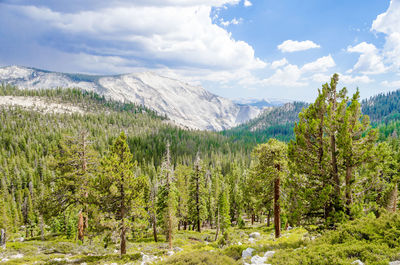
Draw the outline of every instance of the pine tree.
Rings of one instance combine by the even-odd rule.
[[[205,174],[202,163],[198,153],[194,165],[194,169],[190,179],[189,188],[189,194],[190,198],[189,203],[189,208],[191,219],[193,222],[193,231],[195,226],[197,227],[197,231],[201,233],[201,224],[203,220],[207,217],[207,213],[205,197],[206,194],[204,185],[205,181]]]
[[[169,244],[169,248],[172,249],[172,240],[176,222],[175,218],[176,210],[176,190],[173,171],[171,163],[170,147],[169,142],[167,142],[166,149],[166,153],[163,162],[161,166],[161,171],[160,184],[157,203],[158,205],[158,211],[161,216],[161,218],[164,228],[166,234],[166,238]]]
[[[138,164],[132,162],[132,155],[129,148],[126,135],[123,131],[118,138],[114,142],[110,151],[105,158],[102,164],[103,171],[95,181],[94,185],[96,192],[92,198],[103,212],[109,214],[119,222],[120,232],[120,255],[126,254],[126,234],[129,222],[135,219],[135,217],[146,215],[144,208],[145,207],[144,196],[146,181],[144,177],[140,175],[135,175],[134,170]]]
[[[189,179],[192,173],[192,169],[189,166],[178,164],[174,172],[174,173],[176,179],[177,197],[178,202],[177,207],[177,216],[179,220],[178,229],[183,225],[184,229],[186,230],[188,224],[189,214],[188,202],[189,200]]]
[[[51,193],[44,197],[42,203],[45,209],[41,209],[48,215],[55,216],[72,206],[79,208],[78,221],[78,236],[79,240],[84,241],[85,231],[88,227],[88,197],[90,192],[90,188],[89,184],[91,180],[97,172],[98,162],[98,155],[94,150],[91,141],[86,131],[81,131],[75,138],[65,136],[60,143],[58,151],[51,166],[56,172],[56,177],[52,181],[53,188]]]
[[[340,164],[345,172],[345,202],[347,214],[350,215],[350,212],[353,201],[352,199],[353,185],[355,182],[355,170],[364,163],[372,160],[373,151],[376,138],[376,130],[370,130],[369,117],[361,114],[361,106],[359,102],[359,90],[353,96],[350,102],[350,104],[342,105],[338,112],[340,116],[338,127],[337,140],[337,150],[339,154]]]
[[[224,234],[225,230],[231,225],[230,218],[230,209],[229,198],[228,189],[225,184],[223,188],[219,195],[218,206],[218,216],[220,220],[221,233]]]
[[[280,205],[281,187],[281,179],[285,176],[287,168],[287,148],[286,144],[279,141],[275,139],[271,139],[265,144],[258,145],[254,150],[253,153],[257,160],[254,170],[258,175],[262,175],[266,186],[273,185],[274,190],[273,194],[274,202],[274,213],[275,235],[276,239],[280,237],[281,223],[280,219],[281,209]]]

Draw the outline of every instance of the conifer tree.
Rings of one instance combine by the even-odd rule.
[[[275,139],[271,139],[265,144],[258,145],[254,150],[253,153],[257,160],[254,170],[258,175],[262,175],[266,186],[273,185],[274,211],[275,238],[279,238],[280,236],[281,225],[280,216],[281,210],[280,206],[281,186],[281,179],[285,176],[287,168],[287,148],[286,144]]]
[[[146,214],[144,209],[145,205],[144,198],[144,193],[146,182],[145,178],[140,175],[135,175],[135,169],[138,163],[132,161],[132,155],[130,151],[125,133],[122,131],[118,138],[114,141],[110,151],[105,158],[102,164],[103,171],[95,181],[94,185],[96,190],[93,199],[104,213],[110,214],[115,220],[119,221],[120,237],[120,255],[126,254],[126,233],[129,226],[129,222],[139,216],[143,216]]]
[[[164,227],[164,229],[169,246],[170,249],[172,249],[172,240],[176,222],[175,218],[176,210],[176,190],[173,171],[171,163],[170,146],[168,141],[166,147],[166,152],[161,167],[160,185],[159,190],[157,203],[158,205],[158,211],[161,216],[162,223]]]
[[[220,221],[219,221],[221,229],[221,233],[224,234],[225,230],[231,225],[230,218],[230,209],[229,198],[228,189],[225,184],[219,195],[218,206],[218,213]]]
[[[342,105],[338,110],[338,114],[340,117],[338,125],[337,142],[337,149],[339,154],[340,164],[345,172],[345,202],[347,214],[350,215],[350,210],[353,202],[352,198],[353,186],[355,182],[355,169],[361,166],[361,164],[372,160],[374,146],[376,139],[376,130],[370,130],[369,117],[361,114],[361,107],[359,101],[359,91],[357,91],[350,100],[350,104]]]
[[[184,229],[186,230],[188,224],[189,212],[188,204],[189,198],[189,179],[192,173],[192,169],[188,166],[180,164],[178,164],[174,172],[174,175],[176,179],[177,198],[178,202],[177,207],[177,216],[179,220],[178,229],[183,225]]]
[[[98,166],[98,154],[93,150],[92,142],[89,138],[88,132],[84,131],[80,131],[80,133],[74,137],[65,136],[60,143],[57,153],[51,165],[55,169],[56,173],[55,178],[51,180],[53,188],[51,193],[44,197],[42,203],[48,215],[56,216],[72,206],[80,209],[78,215],[78,239],[84,242],[85,231],[88,227],[88,198],[90,191],[90,181],[96,175]]]
[[[193,222],[193,231],[195,226],[197,227],[197,231],[201,233],[201,225],[202,221],[206,218],[207,214],[206,204],[205,199],[205,195],[206,195],[204,183],[205,183],[205,174],[201,159],[200,158],[198,153],[194,165],[194,169],[190,179],[189,188],[189,194],[190,198],[189,203],[189,208],[191,219]]]

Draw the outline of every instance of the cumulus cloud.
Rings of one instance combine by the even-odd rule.
[[[369,78],[367,75],[362,75],[356,76],[341,74],[339,72],[339,81],[341,82],[345,85],[352,85],[356,84],[356,85],[361,83],[366,84],[373,82],[374,80]],[[331,75],[330,75],[319,73],[315,74],[311,77],[312,82],[313,81],[319,83],[326,83],[330,81]]]
[[[304,86],[308,84],[307,82],[301,81],[302,72],[301,71],[297,65],[288,64],[285,67],[277,69],[275,73],[271,76],[270,77],[263,80],[262,79],[262,84],[264,85],[273,86],[294,87]]]
[[[286,58],[282,58],[284,59],[274,61],[272,62],[270,67],[273,69],[274,69],[284,66],[288,64],[288,62]]]
[[[400,70],[400,1],[396,0],[392,0],[389,7],[387,11],[377,16],[377,17],[373,22],[371,29],[372,31],[382,33],[386,35],[386,40],[383,51],[384,56],[390,66],[396,70]]]
[[[283,52],[291,52],[302,51],[315,48],[320,48],[320,45],[317,44],[312,41],[308,40],[304,41],[299,41],[287,40],[277,46],[278,49]]]
[[[251,70],[265,67],[266,63],[256,57],[254,49],[246,42],[234,39],[228,31],[219,25],[214,24],[210,15],[213,7],[220,7],[227,4],[238,4],[240,0],[137,0],[133,1],[111,1],[115,5],[99,4],[102,8],[93,9],[83,3],[81,9],[65,11],[53,8],[51,0],[46,7],[47,2],[40,6],[3,4],[0,5],[10,11],[9,15],[14,14],[16,20],[25,20],[36,24],[41,32],[38,42],[44,45],[50,45],[52,49],[58,49],[82,56],[82,64],[87,65],[88,58],[102,58],[124,71],[139,66],[155,69],[208,69],[212,71],[226,71],[247,73]],[[230,24],[240,24],[240,19],[233,19]],[[94,72],[99,67],[93,64]],[[51,41],[46,40],[50,35]]]
[[[347,49],[348,52],[353,53],[361,53],[357,62],[352,69],[350,69],[347,73],[358,72],[365,74],[380,74],[386,72],[387,68],[385,66],[383,62],[383,58],[380,54],[378,49],[372,44],[367,43],[363,42],[355,46],[349,46]]]
[[[252,4],[249,0],[244,0],[243,6],[244,5],[245,7],[249,7],[253,5]]]
[[[233,19],[229,21],[225,21],[221,18],[220,20],[220,24],[225,27],[226,27],[230,25],[237,25],[241,23],[242,23],[243,19],[242,18],[238,19],[234,18]]]
[[[325,72],[330,68],[334,67],[336,65],[331,55],[330,55],[319,58],[311,63],[308,63],[306,64],[301,68],[302,72]]]
[[[386,80],[382,82],[381,81],[381,85],[386,87],[395,88],[399,89],[400,87],[400,80],[390,81],[386,81]]]

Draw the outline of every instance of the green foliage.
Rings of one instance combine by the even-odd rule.
[[[366,217],[339,226],[336,231],[329,231],[313,242],[307,245],[307,248],[302,248],[290,251],[286,250],[278,251],[274,257],[268,261],[272,264],[350,264],[355,260],[359,259],[366,264],[388,264],[388,262],[399,258],[400,244],[399,238],[400,236],[400,214],[384,214],[380,218]]]
[[[180,255],[176,255],[160,263],[161,264],[165,264],[165,265],[169,264],[192,265],[196,264],[201,265],[231,265],[238,264],[235,260],[227,256],[222,255],[214,252],[215,253],[205,252],[190,252],[192,253],[187,253]]]

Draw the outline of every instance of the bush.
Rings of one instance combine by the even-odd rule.
[[[242,256],[243,249],[244,250],[249,246],[243,245],[232,245],[234,246],[230,246],[223,250],[223,254],[232,258],[235,260],[239,260]]]
[[[366,264],[372,264],[379,265],[388,264],[390,261],[399,259],[400,247],[400,214],[383,214],[380,218],[366,217],[350,222],[341,225],[334,231],[327,232],[313,242],[307,245],[307,248],[300,248],[290,251],[282,249],[277,251],[276,255],[268,262],[272,264],[298,264],[333,265],[350,264],[355,260],[359,259]]]
[[[219,254],[214,252],[215,253],[209,252],[191,252],[193,253],[178,254],[168,259],[161,263],[160,264],[167,264],[190,265],[195,265],[193,264],[200,265],[237,265],[238,263],[230,257]]]

